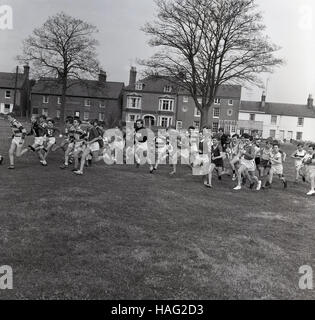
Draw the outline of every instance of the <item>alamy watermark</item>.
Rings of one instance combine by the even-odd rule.
[[[12,30],[13,28],[13,10],[11,6],[7,5],[0,5],[0,30]]]
[[[302,290],[313,290],[314,286],[313,285],[313,271],[311,266],[307,265],[304,265],[299,268],[299,274],[301,274],[302,275],[299,280],[299,288]]]
[[[11,267],[7,265],[3,265],[5,266],[0,266],[0,290],[5,290],[7,289],[12,290],[13,288],[13,272],[12,267]]]

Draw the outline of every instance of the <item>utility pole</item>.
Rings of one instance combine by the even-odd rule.
[[[18,73],[19,68],[17,65],[16,70],[15,79],[14,94],[13,110],[15,111],[16,109],[16,105],[17,89]]]

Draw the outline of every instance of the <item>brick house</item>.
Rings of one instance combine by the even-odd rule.
[[[192,97],[173,83],[168,77],[158,77],[150,76],[138,81],[136,68],[132,67],[130,71],[129,84],[124,90],[123,105],[123,120],[130,121],[134,121],[140,118],[145,120],[145,126],[167,127],[171,125],[176,126],[178,129],[183,128],[187,128],[192,125],[199,127],[200,123],[200,114],[196,107]],[[227,132],[235,132],[238,118],[238,113],[241,97],[241,86],[233,85],[225,85],[220,87],[214,104],[211,108],[209,118],[209,122],[215,131],[220,127],[224,127]]]
[[[100,72],[98,80],[84,80],[80,81],[74,80],[70,80],[70,86],[67,91],[65,113],[66,116],[78,116],[82,120],[97,119],[106,123],[110,126],[116,123],[121,119],[122,105],[122,94],[124,83],[120,82],[111,82],[107,81],[106,72]],[[61,86],[57,79],[46,78],[42,78],[33,86],[31,96],[32,114],[37,115],[45,115],[49,117],[59,119],[60,117],[61,95]]]
[[[124,88],[123,101],[123,106],[122,119],[126,121],[134,121],[140,118],[144,120],[147,127],[163,127],[165,128],[171,125],[175,125],[176,119],[177,90],[173,83],[171,83],[167,77],[157,77],[150,76],[138,81],[137,80],[137,73],[136,68],[132,67],[130,71],[129,85]]]
[[[27,111],[29,108],[30,86],[29,73],[29,66],[25,65],[23,73],[14,73],[0,72],[0,113],[6,114],[13,111],[20,116],[25,116]],[[14,106],[15,84],[16,86],[16,93],[15,106]]]
[[[224,128],[226,133],[235,133],[237,129],[238,114],[241,98],[241,86],[235,85],[222,85],[218,90],[214,103],[210,108],[209,117],[209,123],[212,127],[213,131],[218,131],[219,128]],[[200,126],[200,112],[197,108],[193,99],[188,93],[181,90],[178,94],[178,101],[176,118],[177,118],[176,126],[179,128],[186,128],[192,125],[199,128]]]

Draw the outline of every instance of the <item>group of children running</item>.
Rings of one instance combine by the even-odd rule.
[[[137,167],[144,163],[149,163],[150,174],[155,172],[160,164],[167,164],[167,159],[172,168],[170,174],[175,175],[179,157],[181,162],[191,167],[193,175],[202,176],[205,187],[212,188],[212,179],[214,171],[220,181],[223,175],[229,175],[233,181],[238,181],[233,190],[241,190],[243,186],[249,183],[249,188],[258,190],[271,187],[274,176],[279,176],[284,188],[287,188],[287,182],[283,172],[283,164],[287,155],[281,150],[278,141],[255,139],[246,133],[241,136],[235,134],[230,137],[212,133],[210,126],[205,126],[201,132],[193,127],[179,132],[171,127],[166,130],[161,131],[151,139],[149,130],[145,128],[142,119],[136,121],[134,131],[128,134],[125,123],[112,130],[109,136],[96,119],[82,124],[78,117],[68,117],[65,122],[65,127],[63,131],[56,127],[53,119],[48,119],[44,116],[31,118],[31,128],[28,132],[20,122],[15,119],[14,114],[10,113],[7,117],[12,131],[12,139],[9,151],[10,170],[15,168],[14,164],[15,156],[20,157],[31,151],[37,154],[40,162],[43,166],[47,166],[47,158],[50,152],[60,149],[64,150],[64,160],[61,169],[66,169],[73,163],[73,172],[77,175],[82,175],[85,167],[94,162],[104,160],[108,163],[129,163],[130,158],[135,161]],[[296,151],[290,156],[295,159],[295,179],[297,183],[300,177],[311,184],[311,189],[306,195],[315,195],[315,145],[310,145],[305,148],[303,144],[299,144]],[[32,145],[24,146],[25,136],[34,136],[34,141]],[[153,158],[147,157],[145,162],[141,161],[153,149]],[[123,162],[117,160],[119,153],[124,158]],[[4,159],[0,155],[0,165]],[[134,144],[127,144],[131,139]],[[57,144],[57,137],[61,142]]]

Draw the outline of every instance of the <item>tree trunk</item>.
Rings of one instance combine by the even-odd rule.
[[[65,121],[65,111],[66,101],[67,83],[67,79],[65,78],[66,79],[62,79],[62,87],[61,100],[60,117],[60,122],[64,123]]]
[[[200,127],[201,129],[205,126],[210,124],[209,113],[209,109],[211,108],[207,107],[203,107],[205,108],[202,108],[201,112]]]

